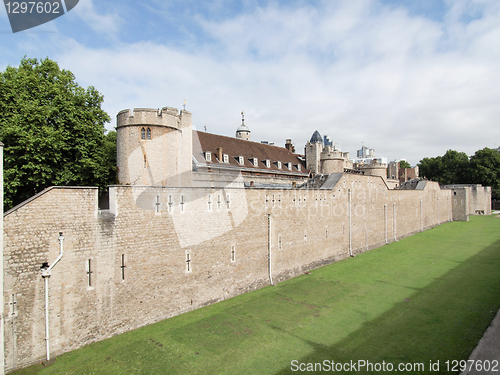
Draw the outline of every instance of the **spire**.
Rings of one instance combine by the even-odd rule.
[[[247,140],[250,140],[250,129],[245,125],[244,120],[244,111],[241,111],[242,121],[241,125],[238,128],[236,132],[236,138]]]

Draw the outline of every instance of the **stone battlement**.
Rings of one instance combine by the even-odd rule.
[[[127,109],[120,111],[117,115],[117,128],[127,126],[145,125],[154,126],[164,126],[178,129],[187,123],[191,126],[191,121],[186,121],[187,118],[191,120],[191,113],[185,110],[180,111],[176,108],[170,107],[164,107],[160,109],[142,108]]]

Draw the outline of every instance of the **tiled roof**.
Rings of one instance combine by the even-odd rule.
[[[229,169],[240,169],[260,171],[276,172],[296,175],[302,177],[308,173],[302,161],[294,154],[284,147],[280,147],[229,137],[213,134],[205,132],[193,131],[193,155],[198,164],[205,164],[214,167],[221,167]],[[218,160],[218,148],[222,148],[222,154],[227,154],[229,163],[224,163],[224,160]],[[205,152],[211,152],[211,161],[205,160]],[[258,158],[258,166],[253,165],[253,158]],[[243,157],[243,164],[239,164],[239,156]],[[270,166],[266,167],[266,160],[270,160]],[[287,167],[289,162],[292,166],[292,171]],[[281,162],[281,168],[278,168],[278,162]],[[296,168],[300,164],[300,171]]]

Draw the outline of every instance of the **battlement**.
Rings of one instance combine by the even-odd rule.
[[[164,107],[160,109],[142,108],[127,109],[120,111],[117,115],[117,128],[127,126],[147,125],[154,126],[163,126],[178,129],[181,127],[191,126],[191,113],[185,110],[180,111],[176,108],[170,107]]]

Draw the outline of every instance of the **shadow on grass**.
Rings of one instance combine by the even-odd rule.
[[[302,363],[302,370],[308,370],[307,363],[322,363],[326,361],[344,364],[363,360],[373,364],[385,362],[393,364],[395,373],[399,364],[416,363],[423,364],[423,370],[403,371],[398,373],[424,374],[453,373],[447,369],[446,361],[467,359],[491,322],[500,307],[500,239],[457,266],[422,289],[410,288],[417,291],[409,298],[405,298],[391,309],[375,319],[364,323],[363,327],[332,346],[317,343],[276,326],[271,327],[283,334],[291,335],[310,345],[312,352],[308,355],[297,359],[292,372],[292,364],[276,374],[294,374],[303,372],[297,367]],[[353,369],[348,366],[346,371],[335,371],[335,373],[373,373],[380,374],[384,371],[369,371],[366,367]],[[435,365],[439,360],[439,372],[435,366],[431,372],[430,363]],[[328,365],[323,367],[323,372],[330,372]],[[401,285],[395,280],[394,285]]]

